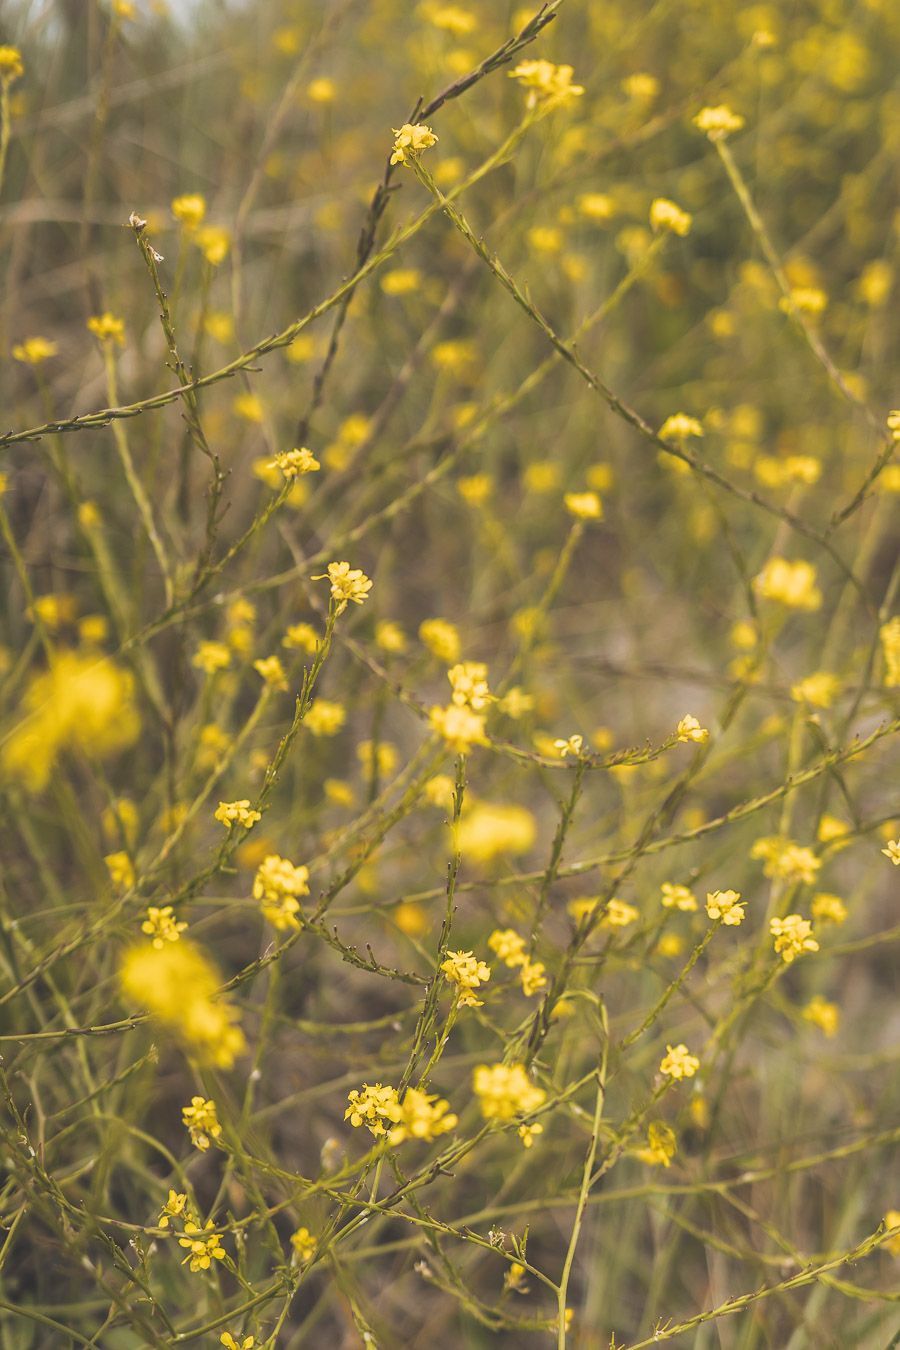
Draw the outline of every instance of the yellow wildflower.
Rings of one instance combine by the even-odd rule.
[[[449,665],[459,660],[461,645],[459,633],[455,625],[441,618],[425,619],[419,626],[418,635],[423,644],[437,659]]]
[[[754,578],[753,585],[758,595],[762,598],[780,603],[787,607],[809,611],[818,610],[822,603],[822,595],[816,583],[816,571],[813,565],[803,560],[793,563],[781,557],[775,557],[768,560],[760,573]]]
[[[547,984],[545,965],[541,962],[533,961],[527,958],[521,965],[519,976],[523,993],[526,997],[530,997],[546,988]]]
[[[547,108],[570,101],[584,93],[584,87],[572,83],[573,67],[569,65],[556,65],[544,59],[527,59],[522,61],[509,73],[509,77],[518,81],[527,91],[526,106],[530,109],[540,105]]]
[[[231,663],[231,653],[229,649],[224,643],[217,641],[202,641],[199,645],[191,659],[191,664],[208,675],[212,675],[228,667]]]
[[[900,839],[896,840],[888,840],[887,847],[881,850],[882,854],[890,859],[894,865],[900,865]]]
[[[221,1238],[219,1234],[209,1232],[214,1226],[210,1218],[202,1230],[197,1222],[190,1221],[185,1224],[182,1237],[178,1240],[181,1247],[188,1249],[188,1254],[182,1264],[189,1262],[191,1272],[209,1269],[212,1259],[221,1260],[227,1255],[221,1245]]]
[[[344,1114],[344,1120],[350,1119],[351,1125],[355,1128],[365,1125],[373,1136],[379,1138],[386,1135],[385,1121],[392,1127],[398,1125],[403,1116],[396,1089],[391,1086],[378,1083],[371,1085],[364,1083],[361,1090],[352,1090],[348,1097],[348,1106]]]
[[[449,951],[440,968],[448,981],[457,986],[455,997],[459,1007],[479,1007],[483,1005],[481,1000],[476,998],[474,991],[490,979],[491,971],[487,964],[477,959],[471,951]]]
[[[743,921],[746,902],[741,902],[740,893],[732,890],[708,892],[705,906],[707,914],[712,920],[720,920],[724,924],[730,926],[738,926]]]
[[[14,359],[20,362],[31,365],[37,365],[57,354],[58,348],[57,343],[39,336],[34,336],[23,339],[22,343],[12,346],[11,353]]]
[[[659,1165],[668,1168],[677,1150],[677,1141],[673,1130],[666,1124],[662,1122],[652,1122],[648,1127],[648,1133],[646,1145],[634,1151],[634,1155],[641,1161],[651,1165]]]
[[[596,492],[585,492],[581,493],[567,493],[564,497],[565,508],[577,519],[586,520],[597,520],[602,519],[603,512],[601,499]]]
[[[24,74],[24,64],[19,49],[10,45],[0,45],[0,83],[7,85]]]
[[[721,140],[742,129],[745,124],[745,119],[725,105],[720,105],[713,107],[704,107],[693,119],[694,125],[712,141]]]
[[[397,1145],[408,1139],[416,1139],[429,1142],[453,1129],[459,1121],[457,1115],[449,1110],[449,1102],[415,1088],[408,1088],[400,1105],[400,1113],[396,1123],[389,1133],[388,1142],[392,1145]]]
[[[435,145],[439,139],[426,124],[405,124],[399,129],[393,128],[395,138],[390,163],[408,166],[410,158]]]
[[[346,719],[346,710],[341,703],[316,698],[309,708],[305,716],[303,725],[316,737],[334,736],[341,729]]]
[[[702,425],[696,418],[682,412],[678,412],[668,416],[661,426],[658,433],[661,439],[680,443],[689,436],[701,437],[705,434]]]
[[[802,1017],[823,1032],[827,1038],[833,1038],[838,1032],[840,1020],[840,1009],[835,1003],[831,1002],[820,995],[815,995],[802,1010]]]
[[[674,202],[665,198],[657,198],[651,204],[649,215],[650,225],[655,232],[670,232],[682,237],[686,236],[690,231],[693,217]]]
[[[169,1188],[167,1200],[161,1209],[157,1224],[157,1226],[164,1229],[169,1227],[171,1218],[181,1219],[189,1216],[188,1201],[187,1193],[179,1193]]]
[[[784,961],[790,965],[800,954],[819,950],[819,945],[812,935],[813,931],[810,921],[797,914],[790,914],[783,918],[772,918],[769,927],[770,934],[775,938],[775,952],[781,954]]]
[[[231,237],[228,231],[222,226],[208,225],[197,230],[194,241],[203,254],[207,262],[214,266],[220,265],[227,255],[231,245]]]
[[[667,1052],[659,1066],[660,1072],[676,1081],[694,1076],[698,1070],[700,1062],[698,1058],[689,1053],[688,1048],[683,1042],[675,1046],[667,1044]]]
[[[107,311],[101,315],[90,317],[87,321],[86,327],[103,343],[117,342],[123,346],[125,340],[124,331],[124,321]]]
[[[546,1099],[546,1092],[532,1082],[524,1065],[520,1063],[480,1065],[475,1068],[473,1074],[473,1089],[478,1098],[483,1117],[487,1120],[509,1121],[518,1115],[530,1113],[538,1109]]]
[[[217,809],[214,814],[215,819],[230,829],[236,823],[246,829],[250,829],[257,822],[261,819],[261,812],[251,808],[249,799],[242,799],[231,802],[220,801]]]
[[[107,867],[113,885],[128,890],[134,885],[135,875],[133,864],[127,852],[123,851],[116,851],[105,856],[104,861]]]
[[[884,683],[886,687],[893,688],[900,687],[900,615],[896,615],[887,622],[881,626],[879,632],[885,666]]]
[[[318,471],[321,466],[319,462],[308,448],[302,447],[276,453],[274,460],[270,461],[270,466],[279,470],[285,479],[289,481],[308,473]]]
[[[229,1069],[245,1048],[244,1036],[236,1024],[240,1012],[218,993],[222,982],[220,973],[204,953],[187,939],[157,947],[151,943],[133,946],[124,953],[119,972],[120,987],[128,1001],[148,1012],[192,1053],[204,1062]]]
[[[429,719],[433,729],[443,736],[449,747],[459,754],[467,754],[473,746],[487,744],[484,716],[469,709],[452,703],[445,707],[433,706],[430,711]]]
[[[311,1259],[317,1248],[317,1240],[306,1226],[297,1228],[290,1238],[291,1245],[297,1260],[301,1263],[305,1263]]]
[[[158,950],[164,948],[167,942],[174,942],[180,940],[180,935],[189,925],[184,921],[179,921],[175,919],[173,907],[169,904],[162,907],[149,906],[147,910],[147,918],[141,923],[141,930],[152,938],[152,946]]]
[[[196,1095],[191,1098],[191,1104],[182,1108],[182,1122],[189,1131],[192,1144],[202,1151],[208,1150],[211,1142],[220,1138],[222,1131],[218,1120],[216,1104],[212,1099],[205,1099],[201,1096]]]
[[[811,902],[811,913],[817,923],[833,924],[837,926],[842,925],[846,920],[848,913],[847,907],[843,900],[837,894],[822,892],[818,892],[813,895]]]
[[[661,887],[661,901],[664,908],[675,908],[684,912],[693,912],[697,910],[697,901],[695,895],[687,886],[668,883],[663,883]]]
[[[193,233],[205,218],[207,208],[205,199],[200,193],[192,193],[178,196],[171,201],[171,213],[187,233]]]
[[[341,614],[347,607],[348,603],[363,604],[367,597],[373,583],[360,569],[352,569],[347,561],[329,563],[327,573],[312,578],[313,580],[328,579],[331,584],[331,597],[336,603],[335,614]]]
[[[448,679],[452,688],[451,703],[461,707],[468,707],[478,712],[488,706],[492,699],[487,680],[487,666],[479,662],[464,662],[454,665],[448,672]]]
[[[488,946],[504,964],[511,968],[525,965],[527,961],[525,950],[526,944],[524,939],[513,929],[497,930],[492,931],[488,939]]]
[[[604,927],[621,928],[629,926],[639,918],[639,911],[633,906],[617,898],[612,898],[608,903],[602,922]]]
[[[289,688],[285,670],[280,659],[277,655],[271,655],[254,660],[253,668],[261,677],[267,686],[278,691],[285,691]]]
[[[709,731],[701,725],[697,718],[691,715],[685,715],[679,722],[676,729],[676,734],[679,741],[686,742],[704,743],[709,738]]]

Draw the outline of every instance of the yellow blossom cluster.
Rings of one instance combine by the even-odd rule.
[[[792,963],[800,954],[819,950],[819,944],[814,938],[811,922],[798,914],[790,914],[783,918],[773,917],[769,926],[771,935],[775,940],[775,952],[780,953],[785,963]]]
[[[501,1064],[476,1066],[473,1075],[473,1086],[483,1116],[486,1120],[509,1121],[518,1116],[536,1111],[546,1101],[546,1094],[544,1090],[532,1082],[524,1065],[520,1063]]]
[[[814,882],[821,867],[821,860],[812,849],[780,836],[765,836],[756,840],[750,850],[751,858],[764,860],[763,871],[765,876],[794,883],[798,882],[809,884]]]
[[[260,903],[263,916],[277,930],[282,931],[287,929],[298,930],[301,925],[296,916],[300,910],[299,899],[309,893],[309,869],[303,865],[297,866],[287,859],[275,854],[269,854],[264,858],[255,875],[252,892],[254,899]]]
[[[194,1056],[201,1062],[229,1069],[245,1048],[244,1036],[238,1026],[239,1012],[220,992],[223,982],[220,973],[201,949],[188,940],[173,942],[163,939],[158,947],[153,943],[131,946],[123,953],[119,969],[119,982],[124,997],[132,1005],[146,1011]]]
[[[489,966],[475,957],[472,951],[449,951],[440,968],[448,982],[456,986],[455,1000],[460,1007],[482,1007],[484,1002],[475,996],[475,991],[490,979],[491,971]]]

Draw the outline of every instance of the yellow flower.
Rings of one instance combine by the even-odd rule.
[[[577,519],[586,520],[597,520],[602,519],[603,511],[601,499],[596,492],[585,492],[581,493],[567,493],[564,497],[565,508]]]
[[[376,643],[381,650],[391,655],[401,654],[406,651],[408,644],[407,637],[400,625],[392,621],[383,620],[376,623],[374,633]]]
[[[613,898],[609,901],[601,923],[607,927],[617,928],[629,926],[639,918],[639,911],[633,906],[617,898]]]
[[[682,237],[686,236],[690,231],[693,217],[683,210],[674,202],[665,198],[657,198],[651,204],[649,215],[650,225],[655,232],[670,232]]]
[[[341,729],[346,719],[346,712],[343,704],[322,699],[316,699],[309,708],[305,716],[303,725],[316,737],[334,736]]]
[[[774,948],[776,953],[780,953],[784,961],[790,965],[800,954],[819,950],[819,945],[812,935],[813,931],[810,921],[797,914],[791,914],[783,918],[772,918],[769,927],[770,934],[775,938]]]
[[[804,702],[813,707],[826,708],[831,706],[840,689],[841,682],[837,676],[827,671],[819,671],[808,676],[791,687],[791,697],[797,702]]]
[[[753,845],[750,852],[751,858],[764,860],[763,871],[764,875],[792,882],[801,882],[808,885],[814,882],[821,867],[821,861],[810,848],[798,845],[792,841],[778,836],[768,836],[758,839]]]
[[[157,1224],[161,1228],[169,1228],[170,1218],[187,1218],[189,1212],[188,1207],[188,1198],[186,1193],[179,1193],[169,1188],[167,1200],[161,1209]]]
[[[228,254],[231,244],[231,237],[228,231],[222,226],[208,225],[197,230],[194,241],[200,249],[208,263],[213,266],[219,266]]]
[[[124,346],[124,321],[116,317],[107,310],[102,315],[90,317],[87,321],[86,327],[103,343],[117,342]]]
[[[348,603],[363,604],[367,597],[373,583],[360,569],[352,569],[347,561],[333,562],[328,565],[327,573],[312,578],[313,580],[328,579],[331,584],[331,598],[336,601],[336,613],[340,615],[346,608]]]
[[[175,942],[180,939],[180,935],[189,925],[184,921],[176,921],[173,908],[170,904],[162,907],[149,906],[147,910],[147,917],[141,925],[142,932],[152,937],[152,946],[158,950],[164,948],[167,942]]]
[[[220,1335],[220,1344],[228,1350],[252,1350],[255,1345],[255,1336],[249,1335],[239,1342],[231,1333],[226,1331]]]
[[[449,1102],[415,1088],[408,1088],[400,1105],[399,1118],[388,1136],[388,1142],[394,1146],[408,1139],[416,1139],[429,1142],[453,1129],[459,1121],[457,1115],[449,1110]]]
[[[318,77],[310,82],[306,90],[307,96],[312,103],[322,104],[333,102],[337,95],[337,86],[333,80],[327,77]]]
[[[434,706],[430,709],[429,718],[431,725],[444,739],[449,747],[459,754],[467,754],[473,746],[487,744],[484,716],[466,707],[451,703],[445,707]]]
[[[245,392],[236,396],[232,402],[232,407],[236,415],[244,420],[257,424],[262,423],[264,419],[264,411],[262,402],[258,396],[250,392]]]
[[[451,623],[441,618],[425,619],[419,626],[418,635],[423,644],[438,659],[450,665],[459,660],[461,649],[461,643],[458,629]]]
[[[594,192],[579,195],[576,203],[579,213],[594,222],[605,223],[612,219],[617,213],[617,208],[613,198],[607,194]]]
[[[379,778],[389,777],[395,772],[398,762],[398,754],[396,746],[390,742],[381,741],[376,744],[369,740],[364,740],[358,744],[356,751],[357,757],[366,775],[370,778],[374,775]]]
[[[885,666],[884,683],[886,687],[893,688],[900,687],[900,615],[896,615],[880,627],[879,632]]]
[[[635,100],[649,102],[659,94],[659,80],[651,74],[644,72],[637,72],[622,80],[620,87],[627,96]]]
[[[887,842],[887,847],[881,850],[882,854],[890,859],[894,865],[900,865],[900,839],[896,840],[891,840]]]
[[[217,641],[203,641],[199,645],[191,659],[191,664],[208,675],[212,675],[228,667],[231,663],[231,653],[224,643]]]
[[[392,1127],[399,1123],[403,1114],[396,1089],[391,1086],[378,1083],[371,1085],[364,1083],[361,1090],[352,1090],[348,1097],[348,1106],[344,1114],[344,1120],[350,1119],[351,1125],[355,1128],[365,1125],[373,1136],[379,1138],[385,1136],[387,1132],[385,1125],[386,1120]]]
[[[516,804],[479,802],[464,810],[458,829],[458,843],[460,850],[467,858],[483,864],[489,864],[499,857],[527,853],[535,842],[536,824],[534,816],[528,809]],[[448,803],[440,802],[446,809]]]
[[[474,991],[490,979],[491,970],[485,963],[477,959],[471,951],[450,951],[440,967],[447,980],[457,986],[456,999],[460,1007],[481,1007],[483,1002],[475,997]]]
[[[229,1069],[245,1048],[244,1036],[236,1024],[240,1012],[218,993],[222,982],[220,973],[204,953],[188,939],[159,945],[141,943],[126,950],[121,961],[119,979],[122,992],[130,1003],[147,1011],[192,1053],[204,1062]]]
[[[261,812],[251,809],[249,799],[241,799],[230,803],[221,801],[214,815],[215,819],[230,829],[236,823],[246,829],[250,829],[257,822],[261,819]]]
[[[725,105],[720,105],[713,107],[704,107],[693,119],[694,125],[712,141],[721,140],[742,129],[745,124],[745,119]]]
[[[706,911],[709,917],[714,920],[720,920],[724,924],[730,926],[737,926],[743,921],[746,902],[741,902],[740,893],[732,890],[708,892],[706,902]]]
[[[221,1136],[222,1130],[218,1120],[216,1104],[212,1099],[205,1099],[201,1096],[197,1095],[191,1097],[191,1104],[182,1108],[182,1123],[189,1130],[192,1144],[202,1151],[208,1150],[211,1141],[215,1141]]]
[[[383,275],[380,284],[381,290],[388,296],[399,296],[414,293],[420,289],[422,282],[422,273],[416,268],[396,268]]]
[[[493,1065],[479,1065],[473,1071],[473,1089],[478,1098],[483,1117],[487,1120],[509,1121],[518,1115],[530,1113],[538,1109],[546,1099],[546,1092],[531,1081],[525,1066],[520,1063],[504,1064],[500,1063]]]
[[[544,59],[528,59],[520,62],[508,75],[528,90],[526,105],[530,109],[540,105],[547,108],[570,101],[584,93],[584,87],[572,83],[573,67],[569,65],[556,65]]]
[[[134,885],[135,875],[133,864],[127,852],[119,851],[108,854],[103,858],[109,872],[113,885],[128,890]]]
[[[517,1128],[517,1134],[525,1150],[530,1149],[533,1145],[535,1137],[543,1133],[544,1129],[543,1124],[539,1122],[535,1122],[527,1124],[523,1123]]]
[[[827,1038],[832,1038],[836,1035],[839,1028],[840,1016],[839,1006],[816,994],[802,1010],[802,1017],[823,1032]]]
[[[527,960],[525,950],[526,944],[524,939],[513,929],[497,930],[492,931],[488,939],[488,946],[506,966],[513,968],[526,965]]]
[[[818,892],[813,895],[811,902],[811,913],[817,923],[833,924],[837,926],[842,925],[846,920],[848,913],[847,907],[842,899],[836,894],[822,892]]]
[[[426,124],[406,124],[398,129],[393,129],[395,138],[390,163],[408,166],[410,158],[435,145],[439,139]]]
[[[487,680],[487,666],[479,662],[464,662],[454,665],[448,672],[448,679],[452,688],[451,701],[457,706],[470,708],[477,712],[487,707],[492,700]]]
[[[887,1211],[884,1217],[884,1224],[886,1229],[890,1230],[895,1228],[900,1229],[900,1210],[891,1209]],[[900,1230],[895,1235],[884,1244],[886,1250],[895,1256],[900,1256]]]
[[[828,295],[819,287],[792,287],[788,296],[782,297],[779,301],[779,308],[782,312],[789,313],[796,311],[811,317],[816,317],[824,312],[828,304]]]
[[[704,743],[709,737],[709,730],[704,728],[693,715],[685,715],[679,722],[676,729],[676,734],[679,741],[688,742]]]
[[[787,607],[809,611],[818,610],[822,603],[822,595],[816,583],[816,571],[813,565],[803,560],[793,563],[781,557],[770,558],[752,583],[759,597],[780,603]]]
[[[58,348],[57,343],[39,336],[32,336],[13,346],[11,352],[14,359],[25,364],[37,365],[57,354]]]
[[[278,691],[285,691],[289,688],[285,670],[280,659],[277,655],[271,655],[267,657],[254,660],[253,665],[254,670],[259,674],[267,686]]]
[[[580,756],[583,746],[583,737],[579,734],[574,734],[566,738],[561,738],[554,740],[553,745],[555,749],[561,758],[565,758],[570,754],[576,757]]]
[[[545,964],[527,959],[521,965],[519,976],[523,993],[526,997],[530,997],[547,987]]]
[[[321,466],[319,462],[308,448],[303,447],[276,453],[274,460],[270,462],[270,466],[280,471],[285,480],[289,481],[299,476],[319,470]]]
[[[299,897],[309,894],[309,869],[303,865],[297,866],[276,854],[268,854],[257,869],[253,885],[253,898],[260,902],[263,915],[276,930],[282,931],[289,928],[297,931],[301,926],[295,915],[300,911]]]
[[[0,83],[7,85],[24,74],[24,65],[20,51],[15,47],[8,45],[0,45]]]
[[[181,195],[173,199],[171,203],[171,211],[173,216],[188,233],[194,232],[204,219],[207,210],[205,198],[200,194],[194,193]]]
[[[667,1052],[660,1064],[660,1072],[676,1081],[694,1076],[698,1070],[700,1062],[698,1058],[690,1054],[687,1047],[684,1043],[680,1043],[674,1047],[667,1043]]]
[[[290,1236],[290,1242],[297,1260],[301,1263],[309,1261],[315,1253],[318,1244],[316,1237],[304,1226],[299,1228]]]
[[[678,412],[670,415],[665,419],[659,430],[659,435],[661,439],[680,443],[689,436],[700,437],[704,436],[704,430],[699,420],[682,412]]]
[[[677,1150],[677,1143],[675,1134],[669,1126],[662,1122],[652,1122],[648,1128],[647,1145],[635,1150],[635,1156],[641,1161],[651,1165],[659,1165],[668,1168]]]
[[[693,892],[687,886],[668,883],[663,883],[661,887],[661,901],[664,908],[675,908],[684,912],[693,912],[697,910],[697,901]]]
[[[210,1218],[202,1230],[197,1222],[190,1221],[185,1224],[183,1237],[179,1238],[179,1245],[189,1251],[182,1264],[189,1262],[191,1272],[210,1269],[211,1259],[220,1260],[224,1259],[226,1254],[221,1245],[220,1235],[208,1233],[214,1226]]]
[[[309,654],[314,654],[318,647],[319,638],[315,629],[309,623],[298,623],[288,627],[282,640],[282,646],[290,650],[301,650]]]

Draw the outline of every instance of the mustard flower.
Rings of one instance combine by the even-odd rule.
[[[738,926],[744,919],[744,911],[746,902],[741,902],[740,893],[732,890],[708,892],[705,906],[707,914],[712,920],[720,920],[724,924],[730,926]]]
[[[641,1161],[651,1165],[660,1165],[668,1169],[677,1150],[677,1143],[674,1131],[665,1122],[652,1122],[648,1127],[648,1132],[646,1145],[634,1151],[634,1156]]]
[[[265,657],[254,660],[253,665],[254,670],[259,674],[267,686],[278,691],[285,691],[289,688],[285,670],[280,659],[276,654]]]
[[[285,480],[289,481],[306,474],[317,471],[321,468],[320,463],[308,448],[302,447],[276,453],[269,466],[280,471]]]
[[[456,1001],[460,1007],[479,1007],[483,1005],[481,1000],[476,998],[474,991],[490,979],[491,971],[487,964],[477,959],[471,951],[449,951],[440,968],[448,981],[457,986]]]
[[[547,987],[547,981],[545,971],[545,966],[542,962],[526,959],[521,965],[519,976],[523,994],[527,997],[531,997]]]
[[[460,851],[468,858],[482,864],[489,864],[501,856],[526,854],[534,843],[536,835],[536,823],[534,815],[527,809],[515,804],[484,802],[478,801],[464,810],[459,826],[458,839]]]
[[[602,519],[603,511],[601,499],[596,492],[585,492],[581,493],[568,493],[564,495],[564,504],[569,513],[577,519],[586,520],[597,520]]]
[[[514,929],[497,930],[492,931],[488,939],[488,946],[505,965],[511,968],[523,966],[527,963],[527,957],[525,952],[526,942]]]
[[[252,1350],[255,1345],[255,1338],[252,1334],[245,1337],[239,1342],[230,1332],[226,1331],[220,1334],[220,1344],[228,1350]]]
[[[281,645],[288,650],[301,650],[310,655],[315,654],[318,647],[319,637],[314,627],[308,623],[303,622],[289,625],[285,632]]]
[[[675,933],[664,933],[660,938],[656,948],[657,953],[663,958],[670,959],[679,956],[684,950],[685,945],[681,936]]]
[[[667,1052],[660,1063],[659,1070],[663,1075],[671,1078],[676,1081],[694,1076],[698,1070],[700,1062],[698,1058],[689,1053],[688,1048],[683,1042],[675,1046],[667,1044]]]
[[[316,1251],[318,1243],[317,1239],[307,1227],[303,1226],[292,1232],[290,1239],[293,1252],[298,1262],[305,1263],[310,1260]]]
[[[220,992],[223,978],[210,959],[191,941],[164,942],[159,948],[150,943],[141,943],[128,948],[123,955],[119,970],[119,982],[123,995],[133,1005],[146,1011],[201,1062],[228,1069],[245,1049],[245,1040],[237,1023],[240,1013]]]
[[[894,865],[900,865],[900,839],[896,840],[887,841],[887,846],[881,850],[882,854],[890,859]]]
[[[751,859],[764,859],[763,871],[766,876],[794,883],[812,884],[821,868],[821,861],[809,847],[797,845],[794,841],[777,836],[766,836],[755,841],[750,852]]]
[[[678,412],[667,417],[661,426],[658,433],[661,439],[674,441],[680,443],[689,436],[700,437],[704,436],[704,430],[699,420],[682,412]]]
[[[602,922],[603,926],[614,928],[623,928],[629,926],[639,918],[639,911],[632,905],[617,898],[612,898],[608,903]]]
[[[125,340],[124,331],[124,321],[118,318],[108,311],[101,315],[89,317],[86,325],[89,331],[95,335],[101,343],[109,343],[116,342],[123,346]]]
[[[205,199],[201,194],[194,193],[179,195],[171,201],[171,211],[173,216],[188,234],[194,232],[205,218],[207,208]]]
[[[161,907],[149,906],[147,910],[147,918],[141,923],[141,931],[152,938],[152,946],[158,950],[164,948],[167,942],[175,942],[179,940],[181,934],[189,925],[184,921],[177,921],[174,916],[174,911],[171,905]]]
[[[822,603],[822,595],[816,583],[816,571],[814,565],[802,560],[793,563],[781,557],[775,557],[768,560],[762,570],[753,580],[754,589],[761,598],[779,603],[788,608],[798,609],[812,612],[819,609]]]
[[[164,1229],[169,1227],[171,1218],[186,1219],[189,1215],[187,1193],[179,1193],[169,1188],[167,1200],[160,1210],[157,1226]]]
[[[817,923],[833,924],[837,926],[842,925],[846,920],[848,913],[847,907],[843,900],[837,894],[818,892],[813,895],[811,902],[811,914]]]
[[[668,883],[663,883],[661,887],[661,902],[664,908],[675,908],[684,912],[693,912],[697,910],[697,901],[695,895],[687,886]]]
[[[445,707],[433,706],[430,711],[429,718],[431,725],[444,739],[449,747],[459,754],[467,754],[474,745],[483,745],[487,743],[484,716],[467,708],[452,703]]]
[[[517,1134],[523,1146],[526,1150],[532,1148],[535,1137],[543,1133],[544,1129],[543,1124],[539,1122],[525,1123],[521,1124],[517,1130]]]
[[[883,1221],[886,1229],[900,1229],[900,1210],[891,1209],[886,1212]],[[900,1231],[898,1231],[893,1237],[884,1244],[887,1251],[896,1256],[900,1256]]]
[[[313,580],[328,579],[331,584],[331,598],[336,601],[336,613],[340,615],[346,608],[348,603],[363,604],[367,597],[373,583],[360,569],[352,569],[347,561],[329,563],[327,573],[312,578]]]
[[[840,1010],[837,1004],[831,1002],[820,995],[815,995],[804,1007],[801,1014],[804,1020],[817,1027],[829,1039],[833,1038],[838,1032],[840,1020]]]
[[[527,59],[520,62],[509,74],[509,78],[515,79],[527,90],[526,107],[530,109],[540,105],[547,108],[570,101],[584,93],[584,87],[572,83],[573,67],[569,65],[556,65],[544,59]]]
[[[811,922],[798,914],[791,914],[783,918],[772,918],[769,927],[770,934],[775,938],[775,952],[781,954],[784,961],[789,964],[804,953],[819,950],[819,943],[814,939]]]
[[[334,736],[344,725],[346,718],[346,710],[342,704],[324,699],[316,699],[308,709],[304,719],[304,726],[316,737]]]
[[[546,1099],[546,1092],[531,1081],[525,1066],[520,1063],[480,1065],[475,1068],[473,1074],[473,1089],[478,1098],[483,1117],[487,1120],[509,1121],[518,1115],[530,1113],[538,1109]]]
[[[191,664],[208,675],[212,675],[230,666],[232,658],[229,648],[222,642],[213,640],[200,642],[191,659]]]
[[[10,45],[0,45],[0,83],[8,85],[24,74],[24,65],[21,53],[18,48]]]
[[[390,163],[408,166],[411,159],[437,143],[438,138],[427,125],[405,123],[400,129],[393,128],[395,138]]]
[[[278,932],[287,929],[299,930],[301,925],[296,916],[300,910],[299,898],[309,894],[308,878],[309,870],[304,865],[297,866],[279,855],[271,854],[266,856],[257,870],[253,885],[253,898],[260,902],[263,916]]]
[[[428,1142],[452,1130],[458,1122],[457,1114],[450,1112],[448,1101],[414,1088],[408,1088],[400,1105],[400,1116],[394,1128],[389,1132],[388,1141],[391,1145],[397,1145],[408,1139],[415,1139]]]
[[[686,236],[690,231],[693,217],[674,202],[665,198],[657,198],[651,204],[649,215],[650,225],[655,232],[670,232],[682,237]]]
[[[561,738],[554,740],[553,745],[561,758],[565,758],[570,754],[576,757],[581,754],[583,746],[583,737],[579,734],[574,734],[566,738]]]
[[[709,731],[701,725],[697,718],[691,715],[685,715],[679,722],[676,729],[678,740],[682,742],[688,742],[703,743],[708,740]]]
[[[791,686],[791,696],[794,701],[808,704],[812,707],[827,708],[831,706],[840,689],[840,679],[835,675],[826,671],[820,671],[812,674]]]
[[[694,125],[712,141],[723,140],[732,134],[741,130],[745,124],[745,119],[740,115],[735,113],[726,105],[712,106],[703,107],[693,120]]]
[[[891,410],[888,414],[886,420],[886,424],[891,438],[895,443],[900,441],[900,410]]]
[[[207,262],[214,266],[220,265],[228,254],[231,244],[231,237],[228,231],[222,226],[208,225],[197,230],[194,241],[203,254]]]
[[[451,700],[453,704],[463,707],[467,706],[478,713],[489,705],[492,699],[487,680],[487,666],[480,662],[465,662],[454,665],[448,672],[448,677],[452,690]]]
[[[104,856],[104,861],[106,865],[113,885],[128,890],[135,884],[135,873],[133,864],[127,852],[123,851],[117,851]]]
[[[348,1106],[344,1114],[344,1120],[350,1119],[351,1125],[355,1128],[365,1125],[373,1136],[380,1138],[386,1135],[385,1120],[392,1126],[397,1126],[403,1117],[396,1089],[391,1086],[378,1083],[371,1085],[364,1083],[361,1090],[352,1090],[348,1097]]]
[[[22,343],[12,346],[11,353],[14,359],[20,362],[31,365],[37,365],[57,354],[58,350],[57,343],[40,336],[34,336],[23,339]]]
[[[229,829],[236,823],[246,829],[250,828],[261,819],[261,812],[251,809],[249,799],[242,799],[232,802],[220,801],[213,817]]]
[[[392,621],[383,620],[376,623],[374,633],[376,643],[381,650],[391,655],[401,654],[406,651],[408,644],[407,637],[400,625]]]
[[[226,1254],[221,1245],[221,1238],[219,1234],[209,1232],[214,1226],[210,1218],[203,1229],[195,1221],[188,1221],[184,1227],[184,1235],[178,1240],[181,1247],[188,1249],[188,1253],[181,1264],[189,1263],[189,1269],[193,1272],[210,1269],[212,1259],[219,1260],[225,1259]]]
[[[425,619],[419,626],[418,635],[423,644],[436,658],[450,665],[459,660],[461,649],[461,642],[458,630],[453,624],[441,618]]]
[[[217,1115],[217,1108],[213,1099],[205,1099],[199,1095],[193,1095],[189,1106],[182,1107],[182,1122],[189,1131],[192,1144],[201,1151],[207,1151],[211,1142],[220,1138],[222,1131]]]

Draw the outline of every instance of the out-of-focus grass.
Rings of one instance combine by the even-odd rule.
[[[4,400],[0,475],[0,918],[3,1160],[0,1313],[3,1346],[506,1346],[887,1347],[898,1328],[897,1070],[896,947],[898,609],[897,296],[900,11],[886,0],[743,3],[465,4],[285,0],[239,7],[60,3],[11,6],[0,34],[0,371]],[[404,123],[432,128],[416,150],[387,163]]]

